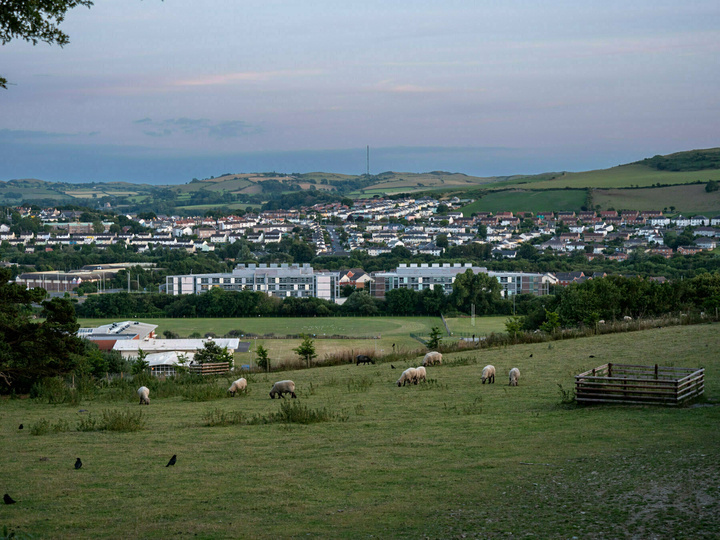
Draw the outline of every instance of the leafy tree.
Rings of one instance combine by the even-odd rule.
[[[418,297],[417,293],[411,289],[403,288],[399,288],[388,291],[385,296],[385,305],[387,313],[394,315],[403,315],[408,316],[416,314]]]
[[[9,269],[0,269],[0,391],[13,390],[19,392],[27,391],[33,383],[43,378],[68,374],[73,371],[85,352],[85,341],[76,336],[78,326],[72,303],[66,299],[56,298],[45,302],[46,291],[42,289],[29,289],[10,281],[12,274]],[[41,316],[45,322],[33,321],[31,309],[32,304],[40,304],[42,308]]]
[[[352,313],[364,316],[375,315],[379,313],[379,310],[376,299],[372,298],[368,293],[361,291],[356,291],[350,295],[341,308],[344,313]]]
[[[713,180],[709,180],[706,185],[705,187],[705,191],[709,193],[717,191],[720,189],[720,185],[717,181]]]
[[[453,291],[450,299],[450,303],[455,306],[458,311],[470,313],[472,304],[474,304],[476,313],[482,315],[494,313],[495,306],[501,302],[501,286],[497,279],[481,272],[476,274],[470,269],[463,273],[457,276],[453,285]]]
[[[515,338],[522,333],[524,322],[523,317],[517,316],[512,316],[507,319],[505,323],[506,332],[513,338]]]
[[[222,348],[212,340],[205,341],[204,347],[196,352],[193,359],[200,364],[209,363],[214,363],[227,362],[229,367],[233,367],[233,355],[227,350],[227,346]]]
[[[270,365],[269,354],[268,350],[261,345],[258,345],[256,349],[257,361],[257,366],[264,370],[269,370]]]
[[[560,328],[560,318],[557,312],[552,312],[545,310],[546,320],[540,325],[540,329],[544,332],[551,334]]]
[[[441,233],[443,234],[438,234],[435,239],[435,243],[438,247],[442,248],[446,248],[449,247],[449,242],[447,236],[447,234]]]
[[[139,375],[147,371],[149,367],[149,363],[146,359],[147,353],[141,349],[139,349],[137,359],[133,362],[132,367],[132,375]]]
[[[442,339],[442,334],[438,326],[434,326],[431,330],[429,339],[426,345],[428,349],[432,350],[436,350],[440,346]]]
[[[317,357],[316,351],[313,339],[308,335],[302,335],[303,340],[300,346],[292,349],[301,359],[305,360],[308,367],[309,367],[312,360]]]

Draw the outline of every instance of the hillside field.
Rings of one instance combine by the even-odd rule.
[[[720,525],[720,468],[718,461],[720,410],[720,335],[716,324],[676,327],[446,355],[442,366],[428,368],[429,383],[399,388],[394,383],[402,368],[419,363],[420,357],[404,365],[347,365],[249,377],[249,394],[200,402],[151,396],[151,406],[139,407],[133,384],[120,393],[103,390],[95,399],[71,405],[53,405],[30,399],[0,399],[2,490],[19,502],[0,506],[0,524],[13,532],[39,538],[269,538],[310,537],[333,538],[716,538]],[[706,395],[698,407],[578,406],[562,404],[559,386],[568,391],[573,385],[573,375],[608,361],[706,368]],[[324,423],[263,423],[208,426],[208,418],[239,413],[245,418],[265,418],[281,409],[280,401],[326,412],[334,419]],[[139,432],[75,431],[74,426],[88,415],[101,416],[103,410],[142,411],[147,425]],[[298,400],[271,400],[267,394],[274,381],[291,377],[297,384]],[[498,368],[496,384],[479,384],[480,370],[488,363]],[[42,421],[74,428],[40,435],[30,433]],[[513,365],[521,370],[520,386],[508,387],[506,374]],[[178,455],[175,467],[165,467],[172,454]],[[72,468],[77,456],[84,462],[80,470]],[[216,381],[227,388],[227,378]]]
[[[704,184],[694,184],[640,189],[614,189],[610,190],[598,189],[592,191],[593,205],[599,205],[602,210],[613,208],[619,211],[623,209],[642,210],[662,210],[674,207],[676,212],[691,213],[706,213],[706,217],[712,217],[720,213],[720,191],[706,193]]]
[[[502,211],[523,212],[564,211],[579,211],[582,206],[586,204],[586,191],[577,189],[569,190],[560,189],[556,190],[535,191],[531,190],[512,190],[492,192],[460,209],[467,218],[474,212],[495,212]]]
[[[493,184],[487,188],[492,189],[506,188],[510,185],[523,184],[527,183],[527,189],[533,189],[590,188],[616,188],[637,186],[642,187],[650,187],[659,183],[663,185],[685,184],[699,181],[720,180],[720,169],[714,169],[695,171],[683,171],[679,172],[658,170],[641,164],[628,164],[611,168],[575,173],[570,172],[558,173],[554,179],[537,181],[514,180]]]

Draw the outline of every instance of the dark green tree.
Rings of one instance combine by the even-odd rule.
[[[269,370],[270,365],[269,354],[268,350],[261,345],[258,345],[256,349],[257,361],[257,366],[264,370]]]
[[[233,355],[228,351],[226,347],[221,348],[218,344],[211,340],[205,342],[204,347],[196,352],[193,359],[200,364],[209,363],[214,363],[227,362],[229,367],[233,367]]]
[[[0,269],[0,391],[27,392],[32,384],[44,378],[68,374],[74,370],[85,350],[84,340],[75,336],[79,326],[76,321],[75,311],[70,301],[56,298],[49,301],[44,300],[47,292],[43,289],[29,289],[10,281],[12,274],[9,269]],[[32,304],[39,304],[42,308],[40,315],[44,322],[33,321]]]
[[[470,313],[472,304],[475,304],[475,312],[480,315],[489,314],[494,313],[494,309],[497,304],[501,302],[501,288],[500,284],[495,277],[491,277],[487,274],[481,272],[476,274],[470,269],[463,273],[457,276],[453,285],[453,291],[451,295],[450,302],[459,311],[466,313]]]
[[[304,359],[308,368],[312,360],[317,357],[316,351],[312,337],[308,335],[302,335],[303,341],[298,347],[292,349],[303,361]]]
[[[438,326],[434,326],[431,330],[429,339],[426,345],[429,350],[437,350],[441,344],[442,338],[442,334]]]

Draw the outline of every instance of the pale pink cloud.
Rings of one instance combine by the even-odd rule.
[[[278,79],[302,77],[310,77],[323,74],[323,70],[279,70],[275,71],[256,71],[229,73],[201,76],[196,78],[176,80],[171,84],[174,86],[205,86],[226,85],[241,82],[259,82]]]

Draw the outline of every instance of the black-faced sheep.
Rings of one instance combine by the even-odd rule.
[[[238,392],[247,392],[247,380],[244,378],[240,378],[232,383],[228,391],[233,397]]]
[[[509,385],[512,386],[518,386],[518,382],[520,374],[520,372],[518,368],[512,368],[509,373]]]
[[[485,384],[486,380],[490,384],[495,382],[495,371],[496,373],[495,367],[491,365],[488,365],[483,368],[481,379],[482,377],[482,384]]]
[[[442,354],[438,352],[428,352],[424,357],[422,364],[424,366],[431,366],[436,364],[441,365],[442,363]]]
[[[417,384],[421,381],[427,382],[426,381],[426,371],[425,367],[421,366],[420,366],[416,368],[415,367],[416,371],[415,384]]]
[[[143,386],[139,388],[137,392],[140,398],[140,405],[145,404],[145,405],[149,405],[150,404],[149,395],[149,390],[147,387]]]
[[[282,399],[284,393],[290,393],[292,398],[297,398],[295,391],[295,383],[290,380],[282,380],[284,381],[279,381],[274,384],[269,394],[272,400],[276,395]]]
[[[359,354],[356,358],[356,365],[365,364],[375,364],[375,362],[373,359],[366,355]]]
[[[406,383],[411,384],[416,383],[416,368],[411,367],[402,372],[400,378],[396,381],[398,386],[404,386]]]

